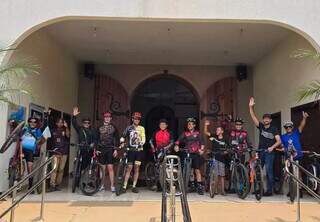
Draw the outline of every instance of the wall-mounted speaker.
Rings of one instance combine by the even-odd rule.
[[[86,78],[93,79],[95,74],[95,65],[92,63],[85,63],[84,66],[84,75]]]
[[[236,74],[238,81],[246,80],[247,78],[247,66],[245,65],[240,65],[236,66]]]

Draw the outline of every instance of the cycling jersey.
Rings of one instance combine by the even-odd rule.
[[[187,131],[183,132],[175,143],[177,145],[181,144],[182,142],[185,146],[185,150],[187,150],[191,153],[196,153],[200,150],[202,145],[204,145],[204,142],[201,136],[200,137],[200,132],[196,130],[192,131]]]
[[[138,126],[131,125],[127,127],[123,133],[123,138],[127,138],[128,140],[128,148],[132,148],[140,150],[143,150],[143,145],[144,145],[146,140],[145,131],[144,127],[139,125],[140,126]]]
[[[118,131],[114,125],[112,124],[105,124],[101,126],[98,131],[98,135],[97,137],[98,139],[99,149],[112,149],[119,144],[119,135]]]
[[[152,138],[150,140],[150,144],[154,146],[156,150],[159,150],[164,148],[167,149],[171,147],[173,145],[174,141],[173,137],[171,132],[166,129],[167,130],[159,130],[153,134]]]
[[[248,147],[249,143],[248,135],[247,131],[243,130],[232,130],[230,134],[231,144],[233,144],[233,142],[236,142],[238,146],[239,150],[239,151],[243,151]]]
[[[95,143],[96,141],[96,133],[94,129],[90,128],[85,128],[79,125],[77,121],[77,117],[75,116],[73,116],[72,119],[72,124],[75,129],[76,130],[78,134],[78,138],[79,144],[89,145]]]

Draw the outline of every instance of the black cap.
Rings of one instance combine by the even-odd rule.
[[[272,115],[268,113],[267,113],[263,115],[263,119],[266,118],[272,119]]]
[[[159,120],[159,125],[160,123],[164,123],[168,124],[168,123],[167,119],[162,118],[162,119]]]

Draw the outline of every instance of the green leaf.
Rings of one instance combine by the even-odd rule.
[[[309,83],[310,84],[300,89],[297,94],[297,101],[300,102],[308,98],[312,97],[316,100],[319,99],[320,95],[320,80],[314,80],[313,82]]]

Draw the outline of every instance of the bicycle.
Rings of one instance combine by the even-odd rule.
[[[251,157],[248,163],[250,187],[253,187],[254,191],[255,198],[259,201],[262,198],[263,194],[263,182],[262,169],[261,160],[259,155],[261,152],[265,152],[265,150],[261,149],[249,149],[246,151],[250,153],[252,152],[256,152],[254,156]]]
[[[185,150],[181,151],[186,153],[186,156],[183,161],[182,173],[183,183],[184,184],[186,193],[188,193],[188,187],[192,171],[192,159],[189,150],[183,149]],[[189,190],[189,192],[192,191],[194,190]]]
[[[230,163],[230,173],[231,171],[230,178],[230,182],[233,187],[235,187],[237,194],[239,198],[244,199],[246,198],[250,191],[250,186],[247,169],[246,168],[240,161],[238,150],[237,148],[232,147],[229,151],[232,155],[232,159]]]
[[[307,152],[308,158],[312,159],[310,165],[309,163],[306,169],[314,176],[317,177],[319,177],[320,158],[320,154],[319,154],[315,152]],[[311,189],[316,192],[317,191],[319,186],[318,185],[318,181],[313,178],[312,178],[307,175],[306,182],[307,186]]]
[[[103,171],[100,164],[99,163],[97,157],[100,153],[101,152],[95,149],[97,148],[93,148],[93,153],[91,157],[90,164],[83,171],[82,169],[80,180],[80,189],[83,193],[84,194],[88,196],[92,196],[93,195],[99,191],[102,184],[102,182],[103,174],[102,176]]]
[[[294,163],[294,156],[296,152],[296,151],[292,143],[292,141],[290,142],[289,140],[289,143],[287,153],[289,158],[285,161],[289,164],[285,164],[288,165],[288,169],[291,174],[296,175],[296,170],[292,163],[293,161]],[[287,181],[289,186],[289,198],[292,203],[294,202],[296,196],[297,190],[297,185],[295,181],[292,177],[287,175],[286,178]]]
[[[69,144],[71,145],[69,146],[78,147],[77,153],[75,158],[74,159],[73,163],[72,182],[72,193],[74,193],[75,192],[77,187],[79,187],[81,175],[82,167],[82,161],[83,163],[82,155],[82,151],[86,149],[88,149],[89,145],[81,144]]]
[[[152,190],[156,189],[154,187],[158,185],[160,182],[160,186],[163,187],[162,180],[160,180],[162,172],[162,162],[165,157],[167,154],[167,150],[161,149],[159,150],[157,154],[155,152],[153,155],[153,162],[148,162],[145,167],[145,171],[146,183],[147,187],[151,190]]]
[[[13,157],[11,157],[9,163],[8,172],[9,188],[13,186],[15,181],[20,181],[22,178],[26,168],[25,163],[23,160],[23,156],[21,147],[19,139],[16,144],[16,146]]]
[[[123,150],[124,151],[122,156],[120,157],[117,169],[116,176],[115,189],[116,187],[116,196],[119,196],[121,193],[124,183],[125,175],[127,171],[128,165],[128,159],[127,152],[131,150],[131,149],[127,147],[123,149],[122,148],[118,148],[119,150]]]
[[[210,158],[206,160],[206,171],[205,178],[206,188],[209,193],[209,195],[212,199],[213,198],[215,194],[215,190],[217,186],[218,181],[217,180],[217,175],[215,169],[216,165],[216,161],[214,155],[218,153],[219,152],[211,152],[211,156]]]
[[[2,145],[0,149],[0,153],[4,153],[10,146],[11,144],[19,139],[19,135],[23,128],[25,124],[25,121],[23,121],[19,123],[9,135],[6,139],[4,143]]]

